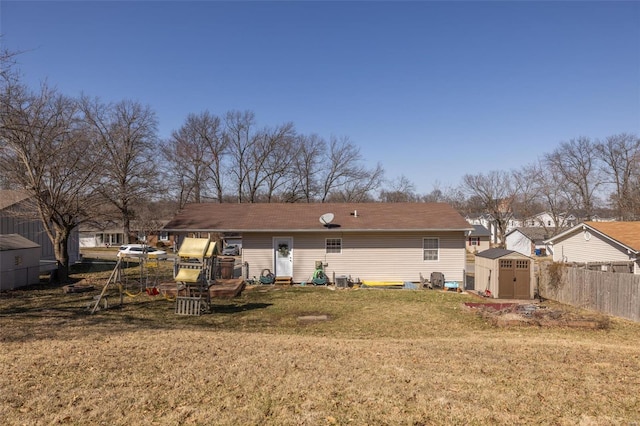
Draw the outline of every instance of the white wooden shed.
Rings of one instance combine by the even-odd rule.
[[[40,246],[37,244],[18,234],[0,234],[0,291],[5,290],[10,290],[29,285],[39,283],[40,257]]]
[[[488,290],[493,298],[510,299],[534,299],[534,286],[535,280],[533,267],[531,258],[515,251],[498,248],[494,248],[478,253],[475,258],[475,289],[481,292]]]

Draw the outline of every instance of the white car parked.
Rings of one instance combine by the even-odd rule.
[[[139,244],[130,244],[126,245],[122,245],[119,250],[117,254],[118,257],[143,257],[145,256],[156,257],[159,259],[167,259],[167,252],[156,248],[145,245]]]

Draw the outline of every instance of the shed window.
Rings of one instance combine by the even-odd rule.
[[[341,253],[342,243],[342,239],[340,238],[327,238],[325,241],[326,253]]]
[[[435,261],[439,260],[439,238],[423,238],[423,259],[430,261]]]

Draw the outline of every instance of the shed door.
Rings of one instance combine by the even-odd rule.
[[[524,259],[512,260],[510,259],[499,259],[499,287],[498,298],[530,299],[530,259]]]
[[[509,259],[499,259],[499,281],[498,298],[514,298],[514,282],[515,280],[514,261]]]
[[[521,260],[515,260],[515,280],[514,297],[517,299],[530,299],[530,267],[531,261],[527,259],[523,259]]]

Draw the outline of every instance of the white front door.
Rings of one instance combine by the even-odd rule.
[[[291,277],[293,273],[293,237],[275,237],[273,241],[274,243],[274,254],[275,276],[287,276]]]

